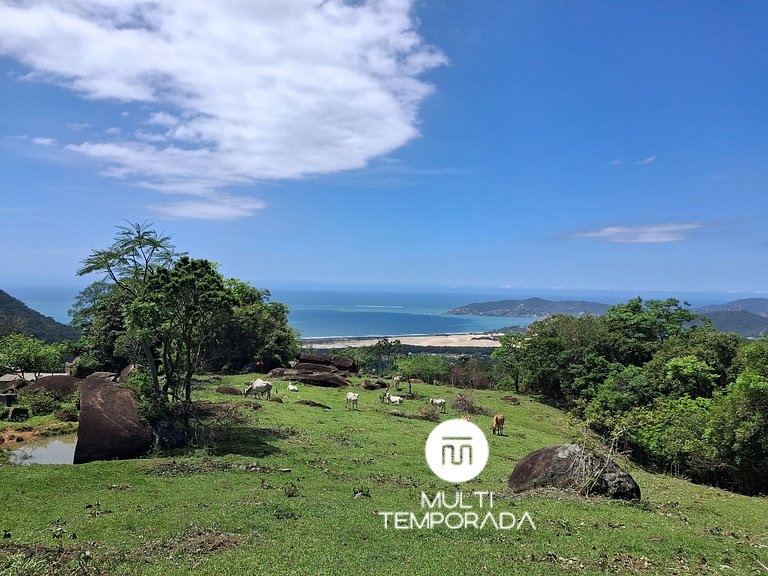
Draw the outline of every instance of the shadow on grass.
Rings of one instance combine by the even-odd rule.
[[[279,453],[280,449],[274,444],[276,441],[284,439],[292,435],[291,429],[279,428],[257,428],[241,425],[221,426],[211,432],[217,437],[206,443],[211,454],[218,456],[230,454],[259,458]]]

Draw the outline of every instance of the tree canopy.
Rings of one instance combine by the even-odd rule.
[[[284,364],[298,353],[298,334],[287,325],[288,308],[283,304],[269,301],[269,292],[235,279],[226,280],[219,272],[215,263],[178,253],[168,236],[154,230],[151,224],[144,223],[119,227],[114,241],[108,248],[95,250],[84,261],[78,275],[100,273],[102,277],[81,291],[72,312],[74,321],[84,331],[80,343],[81,363],[91,369],[106,366],[116,371],[130,362],[148,371],[153,392],[175,400],[191,401],[191,377],[197,371],[204,369],[238,369],[251,362],[265,367]]]

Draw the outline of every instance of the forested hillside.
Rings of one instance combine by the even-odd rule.
[[[0,336],[11,333],[17,332],[40,339],[48,343],[64,340],[77,340],[79,336],[78,331],[69,326],[60,323],[52,318],[44,316],[38,312],[31,309],[25,304],[4,291],[0,290]]]
[[[571,410],[610,443],[628,452],[634,459],[652,469],[684,475],[694,480],[752,494],[768,493],[768,339],[749,341],[732,334],[715,331],[710,325],[696,325],[696,315],[673,299],[661,301],[636,299],[612,307],[603,316],[554,315],[531,324],[526,335],[512,334],[503,336],[493,356],[502,362],[510,387],[542,395]]]

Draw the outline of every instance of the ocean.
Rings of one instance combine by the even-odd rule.
[[[507,318],[476,316],[456,316],[445,314],[450,309],[471,303],[507,299],[526,298],[536,296],[553,300],[585,300],[615,304],[639,295],[646,299],[674,297],[690,303],[692,307],[723,303],[737,299],[764,295],[741,293],[641,293],[606,291],[528,290],[442,290],[422,291],[408,290],[273,288],[271,292],[272,300],[286,303],[290,308],[289,323],[305,338],[426,335],[431,334],[455,334],[492,331],[507,326],[523,326],[532,322],[532,318]],[[67,314],[81,286],[5,285],[0,287],[32,308],[63,323],[71,321]]]

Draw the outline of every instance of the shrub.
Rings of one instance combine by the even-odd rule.
[[[140,416],[151,424],[163,419],[167,416],[168,410],[168,404],[166,399],[162,392],[153,387],[150,375],[145,372],[140,371],[136,371],[125,381],[125,386],[134,391],[138,401],[138,408]]]
[[[59,410],[55,412],[55,416],[60,420],[67,422],[74,422],[78,421],[79,417],[77,409],[73,406],[64,406]]]
[[[25,395],[24,402],[30,406],[33,415],[43,415],[50,414],[60,409],[61,406],[59,400],[52,394],[45,390],[40,390],[39,392],[32,394]]]

